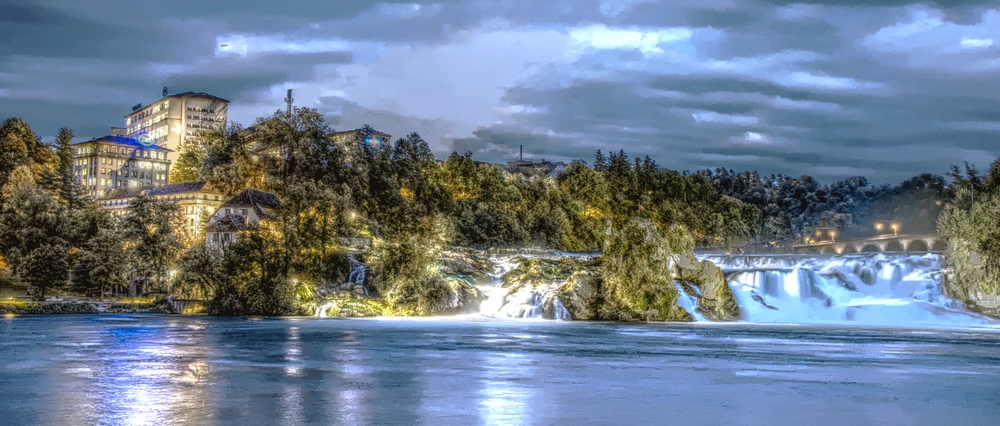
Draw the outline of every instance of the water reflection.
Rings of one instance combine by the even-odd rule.
[[[372,384],[366,373],[368,372],[364,364],[364,360],[357,346],[359,335],[356,331],[347,330],[338,341],[334,356],[339,374],[340,383],[337,391],[335,417],[341,424],[360,424],[367,423],[364,400]]]
[[[304,411],[301,381],[292,379],[289,384],[282,386],[280,405],[281,412],[280,419],[280,424],[285,425],[301,424],[304,420]],[[301,364],[302,351],[300,337],[300,326],[293,325],[288,328],[288,334],[285,344],[284,364],[283,368],[286,376],[296,378],[303,377],[303,368]]]
[[[498,353],[488,353],[483,359],[484,376],[482,382],[482,386],[478,393],[479,400],[477,406],[481,421],[485,424],[493,425],[526,424],[533,423],[533,419],[530,415],[533,410],[532,404],[534,400],[533,389],[526,385],[534,375],[534,369],[531,365],[530,359],[527,355],[518,353]]]
[[[95,340],[91,344],[79,345],[79,351],[61,358],[65,365],[61,372],[53,371],[49,373],[69,376],[55,379],[81,391],[68,396],[84,396],[78,403],[83,406],[77,415],[54,418],[52,424],[113,424],[132,425],[173,424],[190,421],[210,422],[212,410],[206,410],[206,391],[209,381],[210,369],[206,353],[206,346],[200,337],[186,332],[180,324],[172,323],[148,325],[129,321],[116,321],[113,325],[98,332],[82,331],[84,338]]]
[[[891,418],[910,424],[995,424],[1000,408],[995,402],[995,379],[1000,373],[1000,341],[995,334],[953,333],[913,334],[821,328],[689,327],[601,324],[424,324],[409,322],[246,320],[209,318],[85,316],[0,319],[0,423],[62,425],[97,424],[277,424],[564,424],[661,423],[664,414],[709,425],[725,418],[736,424],[804,424],[800,419],[817,418],[838,424],[867,424]],[[759,409],[779,405],[779,412]]]

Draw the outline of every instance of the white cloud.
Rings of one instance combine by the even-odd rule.
[[[392,21],[399,21],[417,18],[427,18],[438,14],[441,10],[442,6],[439,4],[423,5],[415,3],[393,4],[382,3],[376,7],[377,13],[379,17]]]
[[[858,81],[852,78],[823,75],[802,71],[797,71],[785,76],[777,77],[775,81],[780,84],[791,87],[806,88],[826,90],[840,90],[869,89],[881,87],[880,83]]]
[[[536,114],[544,112],[545,108],[540,108],[529,105],[521,105],[505,105],[494,108],[494,111],[502,115],[517,115]]]
[[[990,46],[993,44],[993,40],[988,38],[963,38],[961,41],[961,46],[969,48],[985,48]]]
[[[638,50],[647,56],[664,52],[660,45],[677,41],[691,39],[692,31],[687,28],[668,28],[651,31],[644,31],[629,29],[609,28],[603,25],[592,25],[586,27],[570,29],[570,36],[575,43],[582,48]]]
[[[289,40],[284,36],[269,35],[261,36],[250,36],[239,34],[231,34],[217,37],[216,41],[215,56],[237,55],[245,57],[252,54],[279,53],[311,53],[346,52],[356,48],[358,44],[353,44],[345,40],[336,38],[332,39],[321,39]]]
[[[996,65],[985,61],[995,59],[986,54],[984,49],[993,45],[994,41],[1000,37],[1000,11],[994,9],[982,12],[979,23],[961,24],[945,20],[944,12],[923,6],[909,8],[909,20],[879,29],[860,40],[862,45],[872,52],[878,54],[876,57],[892,65],[903,64],[912,67],[946,68],[964,71],[977,71],[996,70]],[[905,61],[890,55],[880,55],[887,53],[905,55]]]
[[[763,134],[756,132],[751,132],[749,131],[744,133],[744,137],[746,141],[751,142],[767,142],[768,140],[767,136]]]
[[[712,111],[699,111],[691,114],[695,121],[700,123],[704,122],[711,123],[718,123],[745,126],[749,126],[758,124],[758,118],[753,116],[723,114]]]
[[[770,104],[774,108],[782,109],[799,110],[810,110],[824,112],[837,112],[842,110],[841,106],[835,103],[815,101],[795,100],[782,97],[773,97]]]

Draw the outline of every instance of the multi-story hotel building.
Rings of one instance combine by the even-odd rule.
[[[168,158],[172,150],[155,145],[145,146],[135,139],[117,135],[122,131],[112,128],[112,135],[73,144],[73,170],[75,178],[85,195],[97,198],[116,188],[148,188],[167,185],[171,161]]]
[[[199,238],[203,233],[205,224],[226,200],[221,192],[216,190],[206,182],[192,182],[188,183],[173,184],[152,188],[130,188],[111,191],[97,201],[98,205],[114,214],[124,214],[130,202],[142,193],[160,200],[176,203],[180,209],[183,216],[188,236],[192,238]]]
[[[126,115],[127,135],[142,142],[164,147],[173,150],[168,158],[175,162],[185,144],[192,142],[201,142],[201,132],[224,127],[227,122],[229,101],[206,93],[190,91],[166,96],[155,102],[145,106],[137,105],[130,114]]]

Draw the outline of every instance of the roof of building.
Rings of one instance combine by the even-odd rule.
[[[82,141],[73,143],[70,145],[77,145],[91,143],[105,143],[128,146],[146,149],[160,150],[173,152],[173,150],[155,145],[148,145],[150,146],[143,145],[136,139],[123,136],[112,136],[108,135],[99,138],[95,138],[87,141]]]
[[[253,207],[258,216],[262,218],[268,218],[269,216],[267,209],[274,209],[280,205],[280,201],[274,193],[248,188],[226,201],[222,207],[249,206]]]
[[[226,214],[217,220],[211,222],[206,228],[208,232],[225,232],[240,231],[248,228],[248,222],[246,217],[242,215],[234,213]]]
[[[229,103],[230,101],[226,99],[203,92],[188,91],[174,94],[170,94],[156,101],[146,105],[142,105],[142,106],[125,115],[125,117],[129,117],[138,113],[144,110],[148,107],[157,104],[161,100],[174,97],[191,97],[202,98],[221,101]]]
[[[229,100],[219,97],[203,92],[185,91],[187,92],[183,92],[175,94],[171,94],[165,97],[196,97],[209,99],[222,101],[226,102],[230,102]]]
[[[361,129],[355,129],[351,130],[338,132],[333,133],[331,136],[347,135],[351,134],[355,134],[361,131]],[[374,130],[372,132],[373,135],[380,136],[387,138],[391,138],[391,135],[386,133]]]
[[[110,190],[102,199],[106,200],[115,199],[133,198],[143,193],[153,196],[161,196],[193,192],[208,191],[215,191],[207,182],[190,182],[188,183],[170,184],[158,187],[148,188],[125,188]]]

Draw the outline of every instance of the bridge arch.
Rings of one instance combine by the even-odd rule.
[[[925,241],[920,239],[917,239],[912,241],[906,246],[905,251],[910,252],[925,252],[929,251],[928,245]]]
[[[870,244],[865,244],[862,248],[860,252],[865,253],[873,253],[882,252],[881,248],[877,245],[873,243],[868,243]]]
[[[934,241],[931,246],[931,251],[943,251],[946,249],[946,245],[944,241],[940,239],[937,239],[939,240]]]
[[[888,252],[901,252],[905,251],[903,246],[898,240],[894,240],[886,243],[883,251]]]
[[[858,253],[858,251],[856,247],[852,245],[849,244],[844,247],[842,254],[849,254]]]
[[[831,246],[825,246],[820,249],[820,254],[836,254],[836,250],[835,247]]]

